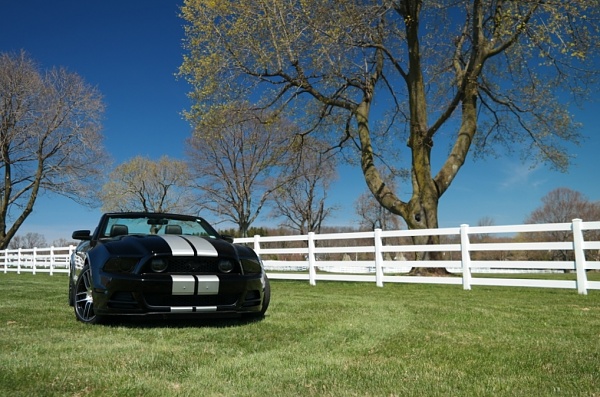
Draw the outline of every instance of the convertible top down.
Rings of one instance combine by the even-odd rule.
[[[73,306],[77,320],[87,323],[97,323],[108,316],[119,315],[183,315],[192,317],[226,315],[236,315],[263,316],[270,303],[270,285],[259,257],[251,248],[233,243],[230,237],[220,235],[202,218],[193,216],[159,213],[130,212],[126,213],[108,213],[103,215],[95,231],[81,230],[75,231],[72,237],[81,241],[71,258],[69,284],[69,303]]]

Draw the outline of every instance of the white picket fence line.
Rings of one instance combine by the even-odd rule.
[[[329,234],[314,234],[287,236],[258,236],[234,239],[236,243],[251,245],[258,254],[262,256],[269,279],[308,280],[311,285],[316,285],[317,280],[374,282],[381,287],[387,282],[398,283],[462,284],[464,290],[470,290],[474,285],[561,288],[577,289],[579,294],[587,294],[588,290],[600,290],[600,282],[587,280],[587,270],[600,270],[600,261],[586,260],[586,253],[600,249],[600,241],[584,241],[584,231],[600,231],[600,222],[586,222],[576,219],[569,223],[538,224],[499,226],[484,226],[470,227],[464,224],[459,227],[421,230],[399,230],[385,231],[377,229],[372,232]],[[471,253],[479,251],[535,251],[556,250],[573,251],[575,260],[571,261],[493,260],[471,260]],[[471,243],[471,235],[483,235],[527,233],[569,232],[573,238],[569,241],[547,242]],[[508,278],[474,277],[473,273],[494,272],[506,273],[529,272],[559,272],[573,271],[577,277],[573,280],[558,280],[523,278]],[[415,236],[454,236],[460,243],[432,245],[388,245],[385,240],[390,238]],[[426,261],[383,259],[397,253],[434,252],[457,253],[458,259]],[[432,277],[396,275],[407,272],[413,267],[443,267],[462,277]],[[367,261],[347,260],[322,260],[323,254],[360,254],[373,253],[374,260]],[[367,239],[372,242],[368,245],[327,247],[319,246],[319,242],[328,241]],[[265,244],[302,242],[303,248],[263,248]],[[288,255],[304,256],[305,260],[271,260],[266,258],[273,255],[280,257]]]
[[[236,243],[252,245],[255,251],[263,257],[268,276],[272,279],[307,280],[314,286],[318,280],[374,282],[381,287],[386,283],[418,283],[462,285],[466,291],[477,285],[558,288],[576,289],[581,294],[587,294],[588,290],[600,290],[600,282],[587,280],[587,270],[600,270],[600,262],[586,259],[594,253],[600,251],[600,240],[584,240],[584,232],[600,231],[600,222],[586,222],[576,219],[569,223],[471,227],[467,225],[451,228],[416,230],[400,230],[344,233],[295,235],[289,236],[258,236],[234,239]],[[61,247],[5,250],[0,251],[0,271],[22,273],[68,273],[70,256],[76,247]],[[481,251],[546,251],[560,250],[573,252],[574,261],[492,260],[472,260],[471,253]],[[540,232],[569,232],[572,238],[568,241],[540,242],[491,242],[472,243],[470,236],[502,234],[535,233]],[[489,272],[511,273],[524,272],[558,272],[571,271],[575,273],[575,280],[554,280],[546,279],[475,277],[474,274]],[[412,236],[453,236],[459,243],[431,245],[398,245],[386,244],[386,239]],[[456,253],[457,259],[430,261],[419,261],[391,258],[392,254],[402,256],[407,253],[434,252]],[[413,267],[443,267],[460,277],[431,277],[400,275],[409,271]],[[365,245],[343,246],[323,246],[325,242],[329,244],[345,240],[370,242]],[[303,247],[291,248],[266,248],[262,245],[294,243]],[[351,260],[350,254],[372,254],[373,260]],[[302,256],[304,260],[266,259],[273,255],[279,257],[291,255]],[[329,253],[347,256],[344,260],[329,260],[325,258]]]
[[[69,263],[71,255],[75,249],[75,245],[66,247],[51,247],[47,248],[17,249],[12,249],[0,250],[0,269],[3,273],[14,272],[20,274],[24,272],[36,274],[37,273],[48,273],[52,275],[55,273],[69,273]]]

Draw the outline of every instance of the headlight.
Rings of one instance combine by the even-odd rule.
[[[160,273],[160,272],[164,272],[167,268],[167,262],[165,259],[161,258],[155,258],[151,260],[151,267],[152,271]]]
[[[104,272],[121,273],[128,273],[132,271],[138,262],[138,258],[124,258],[116,257],[108,260],[105,264],[103,268]]]
[[[221,260],[220,260],[218,264],[218,268],[221,272],[226,273],[228,273],[232,271],[234,267],[233,263],[229,260],[223,259]]]
[[[257,259],[242,258],[244,259],[241,260],[243,269],[245,274],[255,274],[262,273],[262,266],[260,261],[257,257]]]

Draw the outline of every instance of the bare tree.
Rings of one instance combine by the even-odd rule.
[[[532,212],[524,223],[561,223],[570,222],[574,219],[578,218],[588,221],[595,221],[600,220],[600,208],[598,203],[589,201],[582,193],[564,187],[560,187],[551,191],[541,199],[543,205]]]
[[[393,230],[401,228],[401,220],[380,204],[373,196],[370,192],[364,192],[355,202],[355,210],[359,217],[359,220],[361,227],[371,230],[378,228],[385,230]]]
[[[323,131],[323,125],[339,125],[340,144],[350,142],[356,146],[367,187],[381,205],[404,219],[410,229],[438,228],[438,202],[451,184],[473,147],[475,155],[484,155],[498,147],[511,151],[522,147],[524,156],[534,161],[543,161],[561,170],[566,168],[570,157],[563,144],[580,141],[580,131],[568,112],[568,94],[577,99],[585,98],[598,66],[594,64],[600,42],[598,20],[600,9],[598,0],[585,1],[533,0],[524,1],[494,0],[397,0],[346,2],[327,0],[288,1],[278,0],[236,1],[202,2],[185,0],[181,15],[186,21],[186,53],[180,72],[193,86],[192,98],[196,101],[190,115],[199,119],[213,106],[222,106],[239,99],[259,99],[257,106],[284,113],[289,120],[301,119],[307,133]],[[403,152],[404,166],[409,168],[410,182],[398,188],[405,194],[413,189],[408,200],[401,199],[385,178],[386,153]],[[418,237],[420,244],[438,242],[436,237]]]
[[[574,219],[581,219],[587,221],[596,221],[600,220],[600,202],[590,202],[582,193],[566,188],[562,187],[550,191],[547,195],[542,198],[543,205],[532,212],[524,223],[569,223]],[[571,231],[556,231],[531,234],[530,238],[536,241],[556,241],[561,242],[572,241],[573,237]],[[551,252],[554,260],[572,260],[572,250],[567,250],[563,251],[555,250]],[[600,236],[594,236],[596,240]]]
[[[23,223],[31,213],[38,197],[48,193],[56,193],[90,205],[95,202],[98,182],[103,174],[103,167],[107,156],[103,150],[100,119],[104,108],[98,91],[88,85],[77,75],[62,69],[55,69],[45,72],[40,71],[37,66],[25,53],[16,54],[0,53],[0,170],[3,182],[0,186],[0,249],[6,248]]]
[[[493,217],[485,216],[481,218],[477,221],[477,226],[484,227],[494,226],[495,225],[495,221]],[[488,233],[481,233],[476,236],[476,238],[480,241],[485,241],[490,237]]]
[[[64,238],[59,238],[55,240],[53,240],[52,245],[54,247],[67,247],[71,245],[75,246],[79,243],[78,242]]]
[[[25,236],[17,235],[9,242],[8,249],[16,249],[21,248],[26,249],[35,248],[46,247],[47,245],[45,238],[42,234],[37,233],[33,232],[29,232],[24,235]]]
[[[292,154],[292,158],[281,173],[281,177],[285,179],[274,193],[273,200],[275,205],[271,216],[284,218],[284,225],[303,234],[310,232],[319,233],[322,225],[326,218],[334,211],[335,207],[326,205],[327,193],[336,175],[336,163],[332,153],[327,152],[325,144],[307,136]]]
[[[171,159],[167,156],[161,157],[157,162],[144,157],[138,156],[122,164],[115,168],[109,176],[110,180],[103,187],[101,195],[104,211],[121,211],[172,212],[190,213],[193,209],[189,173],[185,162]]]
[[[233,107],[215,108],[201,120],[195,121],[195,130],[192,137],[188,140],[188,156],[190,169],[200,191],[199,203],[200,209],[207,210],[221,218],[230,221],[238,226],[240,236],[246,236],[249,228],[273,194],[287,179],[280,177],[280,171],[286,163],[286,157],[294,135],[291,126],[273,119],[264,121],[259,118],[257,114],[244,110],[243,105]]]

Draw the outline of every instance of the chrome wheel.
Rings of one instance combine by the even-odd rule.
[[[86,265],[79,276],[75,285],[74,311],[77,319],[85,323],[94,323],[98,322],[98,317],[95,313],[93,303],[91,269]]]

